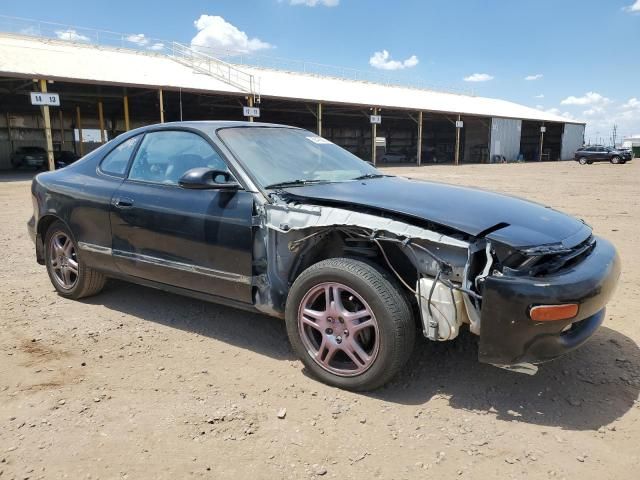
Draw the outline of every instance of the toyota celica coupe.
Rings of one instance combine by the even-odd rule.
[[[125,133],[60,171],[37,174],[32,185],[34,213],[28,224],[38,263],[45,265],[52,284],[62,297],[78,299],[99,293],[109,277],[283,318],[293,349],[313,375],[329,384],[351,390],[371,390],[383,385],[406,366],[418,331],[431,341],[452,341],[464,328],[479,337],[478,361],[531,374],[543,363],[579,347],[600,327],[605,315],[605,307],[618,281],[621,266],[615,248],[582,221],[542,205],[491,192],[388,175],[322,137],[302,129],[272,124],[210,121],[156,124]]]

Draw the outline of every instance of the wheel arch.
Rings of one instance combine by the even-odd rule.
[[[258,258],[256,273],[258,278],[253,292],[254,304],[257,309],[269,315],[280,317],[284,315],[285,305],[292,286],[298,277],[309,268],[325,260],[336,258],[349,258],[362,261],[372,265],[388,274],[398,286],[402,294],[412,298],[409,291],[401,285],[393,271],[380,251],[380,247],[373,241],[365,238],[355,241],[344,232],[335,228],[315,228],[297,232],[282,233],[271,231],[266,245],[268,250],[259,250],[253,253]],[[417,273],[408,256],[399,246],[392,244],[384,244],[385,252],[393,267],[409,285],[416,285]]]
[[[37,262],[42,265],[45,263],[44,254],[44,239],[49,228],[57,221],[62,223],[70,230],[68,225],[62,218],[55,214],[51,213],[47,213],[38,219],[36,231],[36,254]]]
[[[346,235],[334,231],[332,235],[312,245],[305,251],[300,254],[290,273],[289,280],[289,286],[307,269],[316,264],[332,258],[350,258],[372,264],[385,271],[392,276],[395,276],[377,244],[371,240],[365,239],[360,240],[356,243],[350,242]],[[385,244],[383,248],[385,253],[392,263],[394,268],[410,286],[417,281],[417,273],[408,256],[397,244]]]

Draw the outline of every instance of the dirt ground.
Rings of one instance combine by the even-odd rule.
[[[447,344],[432,344],[420,339],[407,371],[385,388],[370,394],[354,394],[327,387],[308,377],[288,346],[284,325],[280,321],[120,282],[111,282],[102,294],[82,302],[68,301],[55,294],[43,267],[37,265],[25,225],[31,210],[28,179],[0,175],[0,251],[4,259],[0,273],[0,480],[17,478],[217,478],[393,478],[636,479],[640,468],[640,329],[637,312],[640,308],[640,159],[631,164],[580,166],[575,163],[406,168],[392,169],[397,174],[486,188],[530,198],[581,217],[617,245],[624,264],[622,282],[610,304],[605,325],[583,349],[542,367],[534,378],[477,363],[475,341],[468,336]],[[287,409],[285,419],[277,418],[282,407]]]

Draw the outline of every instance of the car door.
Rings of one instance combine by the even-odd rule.
[[[608,160],[608,150],[604,147],[599,147],[597,148],[596,159],[599,161],[604,161]]]
[[[225,161],[208,139],[194,131],[178,130],[161,130],[146,133],[132,161],[127,177],[112,197],[111,220],[113,253],[118,268],[126,274],[169,285],[206,293],[247,303],[251,302],[252,264],[252,229],[253,195],[243,189],[230,191],[212,189],[196,190],[179,187],[178,181],[187,170],[200,167],[229,171]]]
[[[596,147],[590,147],[585,150],[585,155],[588,159],[590,161],[597,161],[598,159],[598,148]]]

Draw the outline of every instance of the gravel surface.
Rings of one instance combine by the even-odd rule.
[[[583,349],[542,367],[536,376],[529,377],[476,363],[476,342],[468,334],[448,344],[432,344],[420,339],[406,372],[382,390],[369,394],[354,394],[327,387],[308,377],[288,346],[284,325],[280,321],[121,282],[110,282],[102,294],[76,303],[56,296],[43,267],[36,264],[25,224],[30,215],[29,179],[14,175],[0,176],[0,250],[4,258],[0,278],[0,479],[25,478],[266,478],[550,478],[611,479],[638,478],[640,433],[640,330],[637,313],[640,308],[640,161],[622,166],[604,164],[580,167],[575,163],[407,168],[390,169],[398,174],[486,188],[530,198],[581,217],[618,246],[623,262],[623,280],[610,304],[605,325]]]

